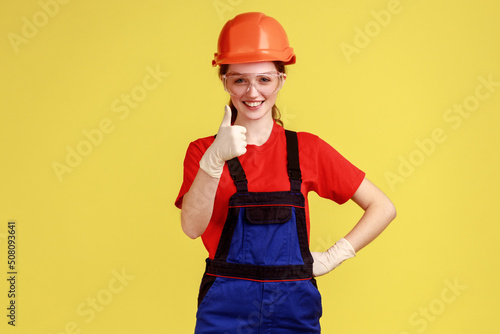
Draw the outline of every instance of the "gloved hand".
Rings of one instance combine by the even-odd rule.
[[[208,148],[200,161],[200,168],[204,170],[209,175],[216,178],[220,178],[225,162],[226,161],[242,155],[246,152],[246,128],[242,126],[231,125],[231,118],[232,114],[230,106],[225,105],[225,113],[216,137],[212,145]]]
[[[343,261],[353,257],[356,255],[355,251],[351,244],[344,238],[342,238],[326,251],[324,252],[311,252],[314,260],[313,267],[313,276],[315,277],[327,274],[342,263]]]

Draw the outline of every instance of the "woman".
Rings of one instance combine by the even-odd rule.
[[[209,255],[199,294],[196,333],[320,333],[321,299],[314,277],[326,274],[372,241],[396,216],[394,205],[378,188],[365,178],[365,174],[345,159],[334,149],[315,135],[302,132],[297,133],[285,130],[279,118],[279,111],[275,105],[276,98],[286,79],[285,66],[295,64],[295,56],[283,28],[276,20],[261,13],[244,13],[227,22],[221,32],[213,66],[220,65],[219,74],[225,89],[230,94],[230,106],[226,106],[223,119],[216,136],[198,139],[189,145],[184,163],[184,180],[175,205],[182,209],[181,222],[184,233],[193,239],[201,236]],[[307,197],[309,190],[341,204],[351,199],[364,210],[364,214],[350,232],[325,252],[309,252],[309,219]]]

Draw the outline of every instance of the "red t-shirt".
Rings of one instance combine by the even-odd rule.
[[[308,192],[313,191],[323,198],[331,199],[339,204],[344,203],[352,197],[366,175],[342,156],[330,145],[316,136],[305,132],[298,132],[299,159],[302,176],[302,183],[301,190],[306,200],[306,214],[308,237],[310,228],[309,213],[307,196]],[[287,171],[287,157],[285,132],[283,127],[275,123],[268,141],[260,146],[248,145],[246,153],[238,158],[245,172],[248,182],[248,191],[253,192],[290,191],[290,184]],[[213,259],[215,254],[227,214],[229,198],[237,191],[226,164],[220,179],[215,198],[213,214],[207,228],[202,236],[202,240],[209,254],[209,258]],[[194,140],[188,147],[184,162],[184,176],[181,188],[175,204],[178,208],[182,208],[182,198],[189,189],[199,169],[199,162],[206,150],[214,142],[214,136]]]

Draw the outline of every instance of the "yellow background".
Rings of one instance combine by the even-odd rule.
[[[191,333],[194,326],[198,288],[206,255],[200,240],[192,241],[181,232],[179,212],[173,204],[182,180],[182,161],[189,141],[216,133],[227,98],[211,65],[219,32],[225,21],[242,12],[261,11],[280,20],[297,55],[297,64],[289,67],[288,79],[278,101],[287,128],[318,134],[364,171],[370,179],[388,194],[398,208],[398,217],[376,241],[332,273],[318,279],[325,311],[321,321],[324,333],[412,334],[417,333],[498,333],[500,215],[498,211],[500,120],[500,4],[495,1],[408,0],[346,1],[252,1],[248,0],[192,1],[89,1],[22,0],[1,2],[0,115],[1,170],[0,179],[0,327],[2,333]],[[340,206],[311,194],[312,250],[324,250],[349,231],[362,212],[353,202]],[[17,313],[16,327],[7,326],[7,221],[16,220],[18,240]],[[66,164],[68,148],[87,152],[71,171],[57,176],[53,164]],[[105,122],[102,140],[89,147],[84,132],[94,133]],[[126,114],[121,97],[134,92],[140,101]],[[465,117],[447,110],[466,102],[473,110]],[[498,83],[487,91],[480,78]],[[162,72],[156,84],[147,70]],[[348,56],[341,50],[348,45],[358,50]],[[439,143],[431,136],[434,130],[442,131]],[[43,13],[42,3],[50,5],[51,16]],[[23,26],[36,21],[39,26],[31,30]],[[427,143],[427,154],[416,142]],[[484,99],[474,100],[478,89]]]

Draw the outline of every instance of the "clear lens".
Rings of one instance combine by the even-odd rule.
[[[222,76],[224,84],[225,90],[231,94],[231,95],[238,96],[246,94],[252,85],[259,93],[265,96],[269,96],[278,92],[282,86],[283,78],[283,73],[277,72],[271,72],[269,73],[261,73],[253,74],[249,73],[239,74],[227,74]]]

